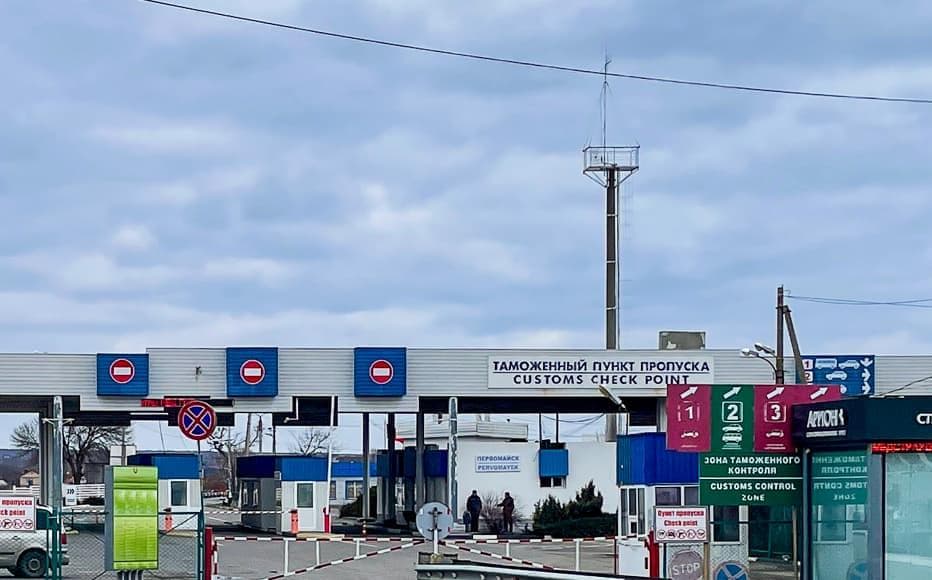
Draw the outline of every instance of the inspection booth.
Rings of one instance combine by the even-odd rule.
[[[616,471],[619,495],[618,526],[620,573],[646,577],[651,572],[648,563],[650,556],[646,541],[654,530],[653,513],[655,507],[699,506],[699,475],[700,453],[670,451],[666,447],[666,433],[646,432],[617,437]],[[750,526],[741,524],[747,522],[749,512],[747,506],[715,506],[709,508],[711,521],[710,570],[725,561],[739,562],[746,568],[749,564]],[[660,554],[669,564],[679,550],[691,549],[701,553],[701,545],[677,544],[675,548]]]
[[[199,455],[192,453],[181,453],[160,452],[156,453],[137,453],[126,458],[129,465],[157,467],[158,471],[158,482],[159,522],[161,530],[196,530],[198,526],[197,514],[201,508],[201,468]],[[171,518],[169,526],[166,518]]]
[[[926,580],[932,573],[932,397],[904,397],[900,398],[853,398],[834,402],[794,406],[793,412],[793,439],[804,455],[803,565],[805,577],[811,580]]]
[[[324,532],[324,511],[328,504],[329,491],[327,487],[327,458],[297,455],[270,455],[255,455],[237,458],[237,476],[240,492],[240,509],[244,512],[240,518],[245,527],[275,533],[292,533],[292,510],[297,514],[297,532]]]

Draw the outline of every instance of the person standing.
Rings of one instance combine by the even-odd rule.
[[[474,533],[478,533],[479,529],[479,517],[481,512],[482,504],[481,498],[478,495],[476,490],[473,490],[472,493],[468,499],[466,505],[467,510],[471,516],[470,523],[469,532]]]
[[[514,519],[515,503],[509,492],[506,491],[502,502],[497,506],[502,507],[504,532],[513,533],[514,529]]]

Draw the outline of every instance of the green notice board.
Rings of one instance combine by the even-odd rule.
[[[701,455],[700,470],[700,503],[705,505],[722,506],[745,505],[799,505],[802,499],[802,467],[800,457],[796,455],[761,453],[711,453]]]
[[[867,470],[867,450],[856,450],[854,451],[820,452],[812,454],[811,484],[812,488],[812,503],[816,505],[852,504],[867,504],[868,479]]]
[[[141,466],[125,467],[107,467],[105,475],[105,500],[107,512],[105,532],[105,562],[107,570],[149,570],[158,568],[158,468]]]

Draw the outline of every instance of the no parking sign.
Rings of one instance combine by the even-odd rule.
[[[200,401],[189,401],[182,406],[178,416],[178,425],[183,434],[190,439],[197,441],[201,441],[208,438],[214,431],[217,425],[217,419],[215,410],[208,404]]]

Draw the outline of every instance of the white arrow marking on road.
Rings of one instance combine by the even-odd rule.
[[[685,399],[689,397],[698,392],[698,387],[692,386],[687,389],[680,394],[681,399]]]
[[[810,400],[814,400],[824,395],[828,392],[828,388],[824,387],[820,388],[810,395]]]
[[[776,387],[775,389],[766,395],[766,396],[768,400],[780,395],[781,394],[785,391],[785,387]]]
[[[737,387],[734,387],[723,395],[723,399],[728,399],[735,395],[736,395],[741,392],[741,387],[739,386],[735,386]]]
[[[869,358],[865,358],[860,361],[860,362],[862,366],[867,367],[871,366],[873,364],[873,360]]]

